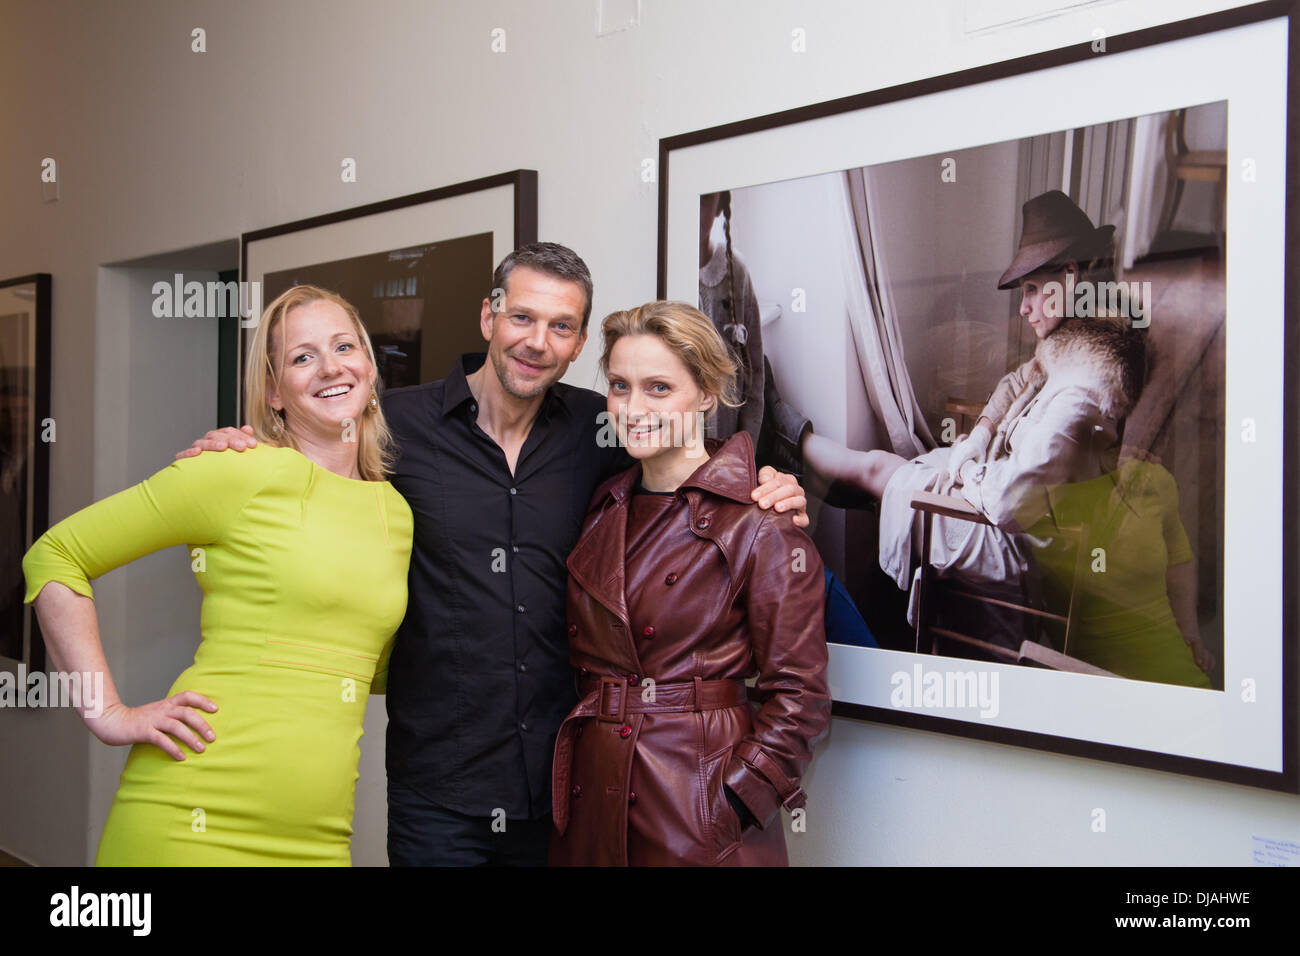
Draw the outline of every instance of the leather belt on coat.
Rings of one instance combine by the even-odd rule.
[[[562,724],[557,736],[554,760],[552,798],[553,816],[556,829],[563,835],[568,824],[572,753],[578,718],[595,717],[599,722],[622,723],[628,714],[684,713],[728,708],[748,703],[746,683],[738,679],[706,680],[699,679],[655,685],[650,699],[646,699],[646,687],[629,685],[626,677],[601,676],[584,679],[579,688],[583,698]]]

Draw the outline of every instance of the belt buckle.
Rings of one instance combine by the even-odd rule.
[[[806,792],[800,787],[798,787],[782,801],[782,806],[788,813],[806,806]]]
[[[625,723],[627,695],[627,682],[626,677],[613,677],[602,675],[600,679],[600,687],[597,700],[597,718],[599,722],[620,723]],[[617,715],[606,716],[605,709],[605,693],[607,686],[622,687],[622,692],[619,698],[619,706]]]

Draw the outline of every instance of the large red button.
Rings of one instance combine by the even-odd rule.
[[[621,737],[627,739],[632,733],[632,728],[628,725],[625,724],[620,728],[618,732]]]
[[[678,575],[674,572],[668,574],[665,579],[665,584],[670,586],[676,583],[678,579]]]
[[[573,624],[570,624],[568,630],[569,636],[575,636],[577,633],[577,626]]]
[[[655,629],[653,625],[647,625],[643,630],[643,634],[646,638],[653,637],[655,633]]]
[[[637,796],[634,792],[629,791],[628,797],[628,801],[629,805],[635,805],[637,801]]]
[[[640,681],[639,675],[633,674],[629,674],[627,680],[629,685],[634,686],[638,686]]]
[[[710,517],[706,515],[697,519],[696,526],[701,529],[705,529],[709,528],[711,521]]]

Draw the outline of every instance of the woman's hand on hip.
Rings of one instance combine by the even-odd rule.
[[[149,743],[158,747],[178,761],[186,759],[173,737],[186,744],[191,750],[202,753],[206,748],[200,735],[210,743],[216,737],[208,723],[195,708],[200,707],[210,712],[217,711],[217,705],[205,696],[192,691],[185,691],[165,699],[137,707],[129,707],[119,702],[106,707],[101,715],[86,721],[92,732],[104,743],[114,745]]]

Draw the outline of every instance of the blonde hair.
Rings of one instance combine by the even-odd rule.
[[[356,308],[336,293],[311,285],[298,285],[290,288],[276,298],[263,312],[250,344],[245,377],[245,412],[258,442],[302,451],[281,414],[271,407],[267,399],[267,380],[279,384],[279,367],[282,363],[284,342],[281,335],[281,353],[273,360],[270,346],[272,333],[295,307],[318,301],[330,302],[342,308],[350,318],[372,366],[377,370],[374,349]],[[368,403],[356,426],[358,453],[358,468],[363,479],[369,481],[386,480],[395,458],[394,443],[381,406],[373,407]]]
[[[602,373],[608,378],[610,357],[614,345],[621,337],[633,335],[652,335],[658,337],[684,364],[698,387],[717,401],[708,413],[711,418],[720,403],[734,409],[742,404],[737,387],[738,367],[710,318],[699,310],[685,303],[659,300],[632,309],[611,313],[602,322],[604,349],[600,362]]]

